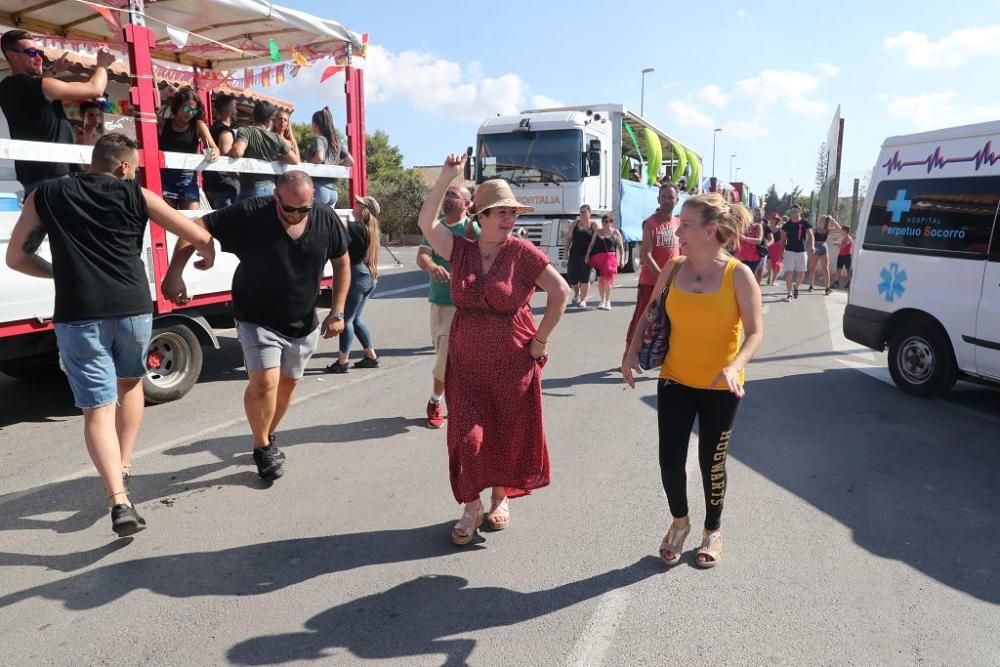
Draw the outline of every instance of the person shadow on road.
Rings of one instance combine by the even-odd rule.
[[[234,664],[257,665],[329,658],[335,649],[342,648],[361,659],[396,659],[422,655],[445,655],[445,665],[466,665],[477,641],[460,635],[485,629],[510,626],[546,615],[663,573],[659,559],[648,556],[629,566],[545,590],[523,593],[499,587],[469,587],[466,579],[455,576],[423,576],[390,589],[334,607],[311,618],[305,624],[306,631],[253,638],[233,646],[226,657]]]

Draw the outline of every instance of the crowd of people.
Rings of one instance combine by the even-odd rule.
[[[314,112],[311,119],[313,137],[301,148],[294,134],[289,113],[264,100],[254,104],[251,124],[236,127],[237,104],[233,95],[217,94],[213,96],[211,125],[200,97],[191,87],[176,91],[158,115],[158,142],[161,151],[202,155],[209,164],[221,156],[253,159],[290,164],[353,165],[353,159],[338,137],[329,107]],[[13,139],[54,143],[95,145],[104,133],[103,112],[99,102],[108,84],[108,69],[115,60],[107,49],[98,50],[93,74],[84,82],[66,82],[54,76],[69,66],[65,57],[58,58],[46,69],[47,57],[29,32],[18,29],[6,31],[0,39],[0,49],[9,63],[11,74],[0,83],[0,103]],[[235,173],[181,169],[161,169],[163,198],[175,209],[201,209],[202,194],[212,208],[220,209],[242,199],[273,194],[276,178],[273,174]],[[15,170],[26,199],[42,181],[52,178],[64,178],[81,171],[80,166],[50,162],[18,161]],[[333,207],[338,194],[333,179],[317,179],[314,196],[317,202]],[[82,124],[74,127],[66,117],[63,102],[78,102]]]
[[[85,443],[108,493],[113,530],[122,537],[146,528],[128,495],[130,460],[143,415],[142,384],[153,309],[141,256],[148,218],[180,237],[160,288],[164,298],[181,305],[189,301],[183,273],[196,252],[196,269],[209,270],[215,261],[215,241],[240,260],[232,284],[232,308],[249,378],[243,398],[259,478],[272,482],[283,475],[286,457],[279,447],[279,427],[320,338],[340,337],[339,355],[328,371],[345,373],[355,335],[364,351],[352,368],[377,368],[380,360],[362,314],[378,280],[380,204],[370,196],[356,198],[350,223],[334,213],[335,189],[301,171],[288,171],[273,180],[265,175],[219,173],[204,185],[217,210],[191,221],[176,211],[197,202],[195,181],[183,170],[164,172],[163,198],[137,184],[137,142],[114,132],[96,139],[91,165],[74,179],[61,172],[29,173],[16,164],[28,195],[9,244],[6,261],[13,270],[55,281],[55,326],[60,355],[77,405],[83,411]],[[566,235],[569,285],[541,251],[514,232],[518,216],[534,209],[518,200],[505,180],[486,180],[472,192],[456,183],[468,157],[449,154],[417,220],[424,237],[417,262],[429,274],[430,330],[436,355],[426,426],[441,428],[446,404],[450,489],[463,510],[450,535],[456,545],[470,544],[483,523],[498,531],[511,525],[511,501],[550,484],[550,465],[543,418],[541,381],[554,334],[569,301],[586,308],[592,269],[598,271],[599,308],[610,310],[615,277],[625,258],[623,241],[611,212],[601,213],[599,226],[586,205]],[[695,418],[699,424],[699,454],[706,512],[696,565],[713,568],[722,558],[721,517],[726,487],[726,459],[743,390],[744,371],[762,342],[761,261],[780,242],[790,294],[808,268],[795,242],[812,247],[818,236],[794,209],[781,229],[716,193],[688,196],[680,206],[679,187],[667,182],[659,188],[658,207],[643,223],[636,308],[627,328],[620,372],[631,387],[654,322],[668,322],[669,347],[659,365],[657,398],[660,476],[673,520],[659,547],[665,564],[677,564],[691,529],[684,464]],[[180,92],[171,103],[171,114],[161,125],[161,139],[180,153],[204,147],[209,158],[221,154],[295,163],[305,158],[324,164],[350,159],[337,140],[328,108],[313,115],[314,145],[298,147],[286,117],[260,102],[249,127],[233,128],[233,99],[215,98],[215,121],[208,127],[197,96]],[[97,71],[85,85],[40,78],[41,57],[28,36],[5,33],[2,46],[15,72],[15,85],[30,90],[45,133],[33,126],[33,140],[52,140],[66,124],[58,100],[70,95],[89,97],[106,82],[107,54],[99,54]],[[334,274],[329,314],[320,322],[315,301],[327,263]],[[536,322],[530,301],[539,288],[546,296],[543,316]],[[46,235],[52,252],[51,264],[35,254]],[[823,219],[821,235],[841,230],[833,219]],[[818,258],[808,267],[811,275],[830,271]],[[25,129],[23,114],[11,131]],[[6,114],[7,90],[0,84]]]

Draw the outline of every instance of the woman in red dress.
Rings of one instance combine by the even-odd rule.
[[[445,387],[449,413],[447,433],[451,487],[457,501],[465,504],[464,514],[452,530],[452,542],[461,545],[471,543],[485,516],[480,494],[485,488],[492,488],[491,506],[485,518],[493,530],[505,529],[510,519],[508,500],[549,484],[549,463],[542,420],[541,371],[547,359],[548,341],[569,300],[570,288],[548,260],[532,243],[512,235],[518,214],[534,210],[518,202],[505,180],[488,180],[477,187],[473,204],[483,233],[478,241],[456,237],[437,221],[447,187],[462,174],[466,155],[450,155],[419,214],[419,226],[436,253],[451,263],[451,290],[456,312],[450,335]],[[537,285],[548,294],[544,316],[537,327],[529,304]]]

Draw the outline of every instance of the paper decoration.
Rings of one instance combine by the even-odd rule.
[[[269,38],[268,43],[268,47],[270,55],[273,62],[279,62],[281,59],[279,48],[277,43],[274,38]]]
[[[302,68],[300,65],[296,65],[292,67],[291,72],[291,77],[296,78],[300,72]]]
[[[260,77],[261,85],[264,87],[270,87],[270,78],[271,68],[264,68],[261,70]]]
[[[280,65],[275,68],[275,84],[279,85],[285,82],[285,65]]]
[[[166,31],[169,39],[179,49],[186,47],[190,34],[189,32],[182,29],[171,26],[166,26]]]
[[[110,29],[115,30],[120,29],[120,26],[111,9],[107,7],[96,5],[92,5],[94,9],[104,20]]]
[[[323,83],[336,74],[345,69],[343,66],[328,66],[324,71],[321,77],[320,83]]]
[[[293,48],[291,51],[291,55],[292,59],[298,66],[303,67],[310,67],[311,65],[307,59],[297,50]]]

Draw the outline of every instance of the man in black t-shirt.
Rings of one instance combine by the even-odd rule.
[[[809,222],[801,218],[799,206],[795,205],[790,208],[790,221],[783,226],[785,243],[783,263],[787,292],[785,301],[789,302],[798,298],[798,290],[806,270],[808,254],[812,252],[815,244],[813,229]]]
[[[11,74],[0,82],[0,106],[7,120],[12,139],[44,142],[74,144],[75,138],[62,106],[62,101],[81,101],[102,96],[107,84],[107,68],[115,59],[107,49],[98,50],[96,68],[87,82],[66,82],[50,76],[43,77],[44,52],[25,30],[9,30],[0,37],[0,46],[10,66]],[[68,164],[19,160],[14,162],[17,178],[23,187],[25,198],[35,190],[40,182],[53,178],[62,178],[69,175],[70,168]],[[66,65],[65,55],[53,64],[53,71],[64,69]]]
[[[227,155],[231,152],[235,138],[233,124],[236,114],[236,100],[234,96],[226,94],[219,94],[213,100],[213,123],[210,129],[210,133],[221,155]],[[213,209],[224,208],[236,202],[240,189],[239,174],[227,172],[205,171],[203,175],[203,189]]]
[[[127,471],[144,410],[142,379],[146,372],[146,354],[152,326],[152,305],[149,282],[142,259],[147,220],[151,218],[164,228],[193,243],[209,265],[215,256],[210,234],[179,214],[157,195],[141,187],[134,178],[139,159],[136,141],[115,132],[101,138],[94,147],[91,165],[84,176],[43,182],[28,198],[11,235],[6,257],[8,267],[31,276],[55,280],[55,308],[53,318],[61,362],[78,406],[83,412],[86,447],[103,480],[112,506],[112,527],[119,536],[134,534],[146,526],[128,500]],[[35,254],[46,235],[50,238],[52,264]]]
[[[313,206],[314,186],[309,174],[291,170],[280,176],[273,196],[250,198],[194,221],[221,242],[222,250],[236,255],[240,261],[232,280],[233,311],[249,377],[244,403],[253,438],[253,457],[261,479],[272,481],[283,474],[284,455],[274,443],[274,434],[289,405],[295,388],[317,346],[321,331],[324,338],[337,337],[344,329],[344,307],[350,279],[347,230],[335,212],[327,206]],[[176,248],[162,286],[164,297],[181,305],[188,300],[182,272],[193,250],[180,240]],[[326,262],[333,264],[332,310],[320,327],[315,309]]]

